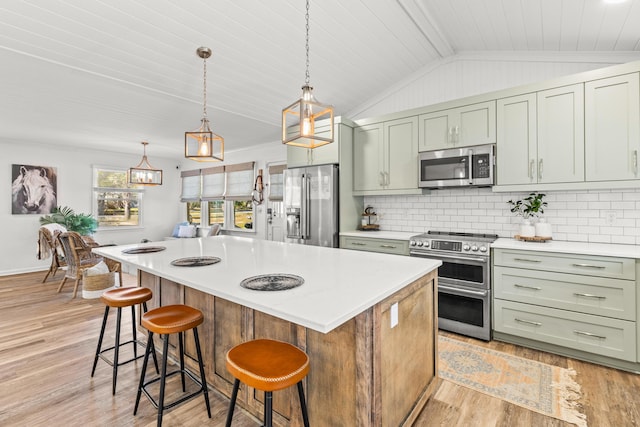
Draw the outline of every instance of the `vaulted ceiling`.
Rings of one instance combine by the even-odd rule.
[[[227,150],[279,141],[282,108],[298,98],[305,76],[305,0],[56,0],[11,0],[0,4],[0,139],[80,146],[139,153],[141,140],[148,140],[150,153],[170,157],[182,156],[184,131],[197,129],[202,113],[203,91],[203,61],[195,54],[198,46],[209,46],[214,54],[207,62],[208,113],[214,131],[224,136]],[[310,11],[310,78],[318,100],[334,104],[337,116],[354,110],[369,98],[436,61],[466,52],[502,51],[589,52],[640,52],[640,0],[611,5],[597,0],[311,0]]]

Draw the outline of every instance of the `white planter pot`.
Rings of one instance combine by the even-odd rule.
[[[535,225],[535,237],[551,238],[552,236],[551,224],[547,223],[545,219],[541,218]]]
[[[535,237],[536,233],[535,227],[531,223],[529,220],[523,220],[523,221],[520,225],[519,231],[519,235],[522,237]]]

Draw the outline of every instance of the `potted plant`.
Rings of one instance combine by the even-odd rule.
[[[51,214],[40,218],[40,224],[43,225],[55,223],[63,225],[67,230],[76,232],[82,235],[88,235],[93,234],[96,230],[98,225],[96,220],[91,214],[77,214],[69,207],[66,206],[62,207],[58,207],[53,209]]]
[[[541,237],[551,237],[550,226],[541,219],[535,226],[531,224],[531,220],[543,214],[547,203],[544,199],[545,195],[544,193],[532,192],[526,197],[517,201],[511,200],[507,202],[511,207],[511,212],[523,218],[523,221],[520,226],[520,237],[533,237],[537,235]],[[538,224],[545,224],[543,226],[538,227]]]

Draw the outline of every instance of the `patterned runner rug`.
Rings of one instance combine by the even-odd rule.
[[[439,373],[441,378],[457,384],[504,400],[542,414],[575,424],[580,427],[587,427],[586,416],[579,411],[580,385],[575,382],[575,370],[557,367],[530,360],[440,336],[439,341]]]

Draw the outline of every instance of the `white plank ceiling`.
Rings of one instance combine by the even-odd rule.
[[[139,141],[148,140],[150,156],[181,157],[185,130],[197,129],[202,113],[202,60],[196,56],[195,49],[203,45],[213,49],[213,57],[208,60],[208,111],[214,131],[224,136],[228,150],[279,141],[281,109],[299,97],[304,78],[305,55],[304,44],[304,0],[55,0],[2,0],[0,10],[0,139],[95,147],[103,149],[135,153],[140,151]],[[464,52],[504,51],[589,52],[640,52],[640,0],[611,5],[599,0],[312,0],[310,8],[310,75],[317,99],[333,104],[338,115],[348,113],[369,98],[434,62]]]

